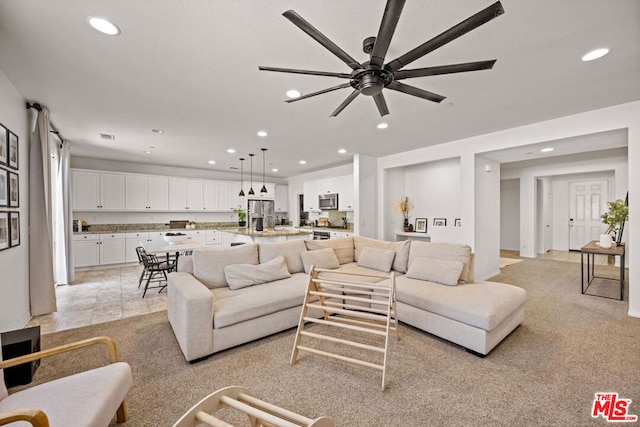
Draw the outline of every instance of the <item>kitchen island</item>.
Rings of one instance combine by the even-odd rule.
[[[273,229],[266,229],[262,231],[257,231],[246,228],[229,229],[225,229],[225,232],[235,234],[235,242],[250,243],[277,242],[302,239],[312,239],[312,232],[282,227],[283,228],[277,227]]]

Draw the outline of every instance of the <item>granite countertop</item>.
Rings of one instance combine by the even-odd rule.
[[[351,226],[347,228],[330,227],[326,227],[304,226],[296,226],[295,228],[302,230],[333,232],[331,231],[340,232],[353,233],[354,231],[353,227]]]
[[[152,232],[169,232],[176,233],[178,232],[185,233],[189,231],[216,230],[237,234],[241,234],[251,236],[284,236],[305,235],[311,233],[312,229],[300,229],[287,226],[276,227],[275,229],[267,229],[261,232],[242,227],[238,227],[236,223],[225,223],[221,224],[207,224],[199,225],[192,229],[171,229],[167,227],[162,227],[152,224],[147,225],[141,224],[132,225],[126,224],[106,225],[90,226],[89,231],[77,232],[73,235],[96,234],[129,233]]]

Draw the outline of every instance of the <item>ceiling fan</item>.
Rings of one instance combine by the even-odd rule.
[[[353,91],[329,116],[334,118],[360,94],[372,96],[381,116],[389,114],[383,92],[385,88],[439,103],[446,97],[400,82],[404,79],[454,73],[491,69],[497,60],[481,61],[413,69],[401,69],[409,64],[504,13],[504,9],[499,1],[495,3],[401,56],[385,64],[385,57],[406,0],[388,0],[377,37],[368,37],[363,42],[363,51],[371,56],[364,64],[357,61],[294,11],[290,9],[282,14],[286,18],[348,65],[352,71],[347,73],[328,72],[259,66],[259,70],[288,73],[335,77],[349,80],[349,82],[304,95],[286,102],[294,102],[340,89],[352,87]]]

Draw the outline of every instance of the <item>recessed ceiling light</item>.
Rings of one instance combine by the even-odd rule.
[[[383,123],[379,123],[377,126],[378,129],[384,129],[388,128],[389,125],[386,123],[382,122]]]
[[[152,152],[148,150],[145,150],[141,152],[144,152],[142,153],[148,154],[152,154]]]
[[[279,171],[278,168],[274,168],[273,167],[272,172],[278,172]]]
[[[164,134],[164,130],[160,129],[151,129],[152,134],[153,133],[160,134]]]
[[[217,163],[213,160],[209,160],[208,163],[210,164],[214,164]]]
[[[554,151],[554,148],[548,147],[549,148],[544,148],[539,151],[543,152],[550,152]]]
[[[231,154],[236,153],[236,150],[232,148],[230,148],[226,150],[228,154],[229,153]]]
[[[582,61],[590,61],[598,59],[604,56],[609,53],[610,49],[606,48],[599,48],[591,51],[586,54],[582,57]]]
[[[304,164],[302,165],[306,164],[306,161],[305,160],[301,160],[300,159],[299,164]]]
[[[261,137],[265,137],[267,136],[267,132],[262,130],[257,132],[257,135]]]
[[[343,149],[339,149],[338,152],[338,153],[343,154],[344,154],[348,151],[346,149],[342,148]]]
[[[120,35],[120,29],[116,25],[104,18],[96,17],[89,17],[88,20],[89,24],[95,29],[100,32],[109,35]]]
[[[287,97],[292,98],[298,98],[301,96],[301,92],[297,90],[293,89],[292,90],[288,90],[286,93]]]

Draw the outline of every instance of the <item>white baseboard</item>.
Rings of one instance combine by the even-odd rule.
[[[640,318],[640,312],[631,310],[629,310],[628,315],[631,317]]]

